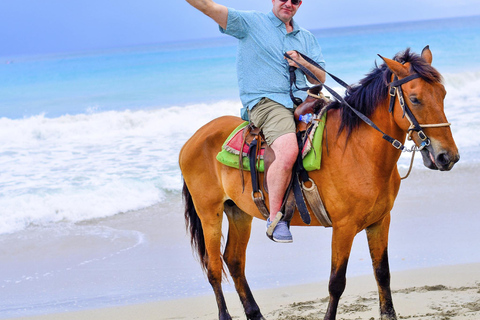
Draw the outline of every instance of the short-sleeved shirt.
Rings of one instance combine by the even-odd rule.
[[[226,29],[220,28],[220,32],[233,36],[239,40],[237,55],[237,73],[240,96],[243,106],[241,113],[243,119],[248,120],[248,110],[257,104],[262,98],[266,97],[283,105],[288,108],[294,108],[290,96],[290,85],[289,66],[284,57],[285,52],[295,50],[308,56],[324,67],[325,65],[320,46],[314,35],[300,26],[292,19],[293,32],[287,33],[285,24],[271,11],[267,14],[253,11],[240,11],[228,8],[228,20]],[[306,79],[302,71],[296,69],[297,83],[298,88],[306,87]],[[294,87],[294,95],[303,99],[307,98],[306,93],[298,90]]]

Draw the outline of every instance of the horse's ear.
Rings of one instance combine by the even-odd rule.
[[[429,64],[431,65],[433,58],[431,51],[429,48],[429,45],[427,45],[422,51],[421,55],[424,60]]]
[[[386,58],[379,55],[379,56],[386,64],[391,71],[399,78],[404,78],[408,76],[409,75],[409,71],[407,67],[400,63],[391,59]]]

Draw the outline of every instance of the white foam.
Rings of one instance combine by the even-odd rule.
[[[452,129],[457,145],[461,148],[480,147],[480,135],[477,134],[480,132],[480,92],[478,89],[480,86],[480,71],[475,72],[468,72],[457,74],[448,74],[444,75],[447,94],[445,101],[445,112],[449,121],[452,123]]]
[[[185,141],[201,126],[216,117],[226,114],[239,114],[240,102],[222,102],[144,111],[112,111],[92,114],[68,115],[51,119],[41,115],[20,120],[0,119],[0,173],[2,179],[0,183],[0,233],[12,232],[20,230],[31,224],[44,224],[60,221],[79,221],[108,216],[149,206],[162,201],[164,190],[181,190],[180,172],[178,168],[178,152]]]

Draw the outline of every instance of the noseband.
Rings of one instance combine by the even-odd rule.
[[[412,133],[415,131],[420,139],[421,143],[418,149],[418,151],[430,145],[430,140],[426,134],[424,133],[423,128],[443,127],[452,125],[450,123],[428,124],[419,124],[411,110],[405,102],[403,92],[401,85],[415,79],[420,78],[420,75],[417,73],[406,77],[400,80],[398,80],[397,76],[394,76],[394,80],[389,85],[390,88],[389,93],[391,97],[390,100],[389,112],[393,114],[393,110],[395,103],[395,97],[397,96],[400,105],[403,111],[403,117],[406,117],[410,124],[408,131],[407,139],[412,141]]]

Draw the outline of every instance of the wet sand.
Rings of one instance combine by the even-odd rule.
[[[392,286],[394,303],[399,319],[470,319],[480,319],[480,264],[466,264],[464,265],[448,266],[398,272],[392,274]],[[54,320],[67,319],[74,320],[87,319],[92,320],[109,319],[126,320],[141,319],[145,320],[174,319],[190,319],[209,320],[216,319],[216,307],[213,295],[136,305],[23,318],[25,320]],[[327,282],[263,290],[254,293],[264,315],[267,319],[292,320],[313,320],[322,319],[328,303],[327,290]],[[337,319],[379,319],[378,298],[375,281],[373,275],[350,278],[347,282],[347,288],[341,300]],[[243,310],[235,293],[226,294],[229,310],[233,319],[244,319]]]

